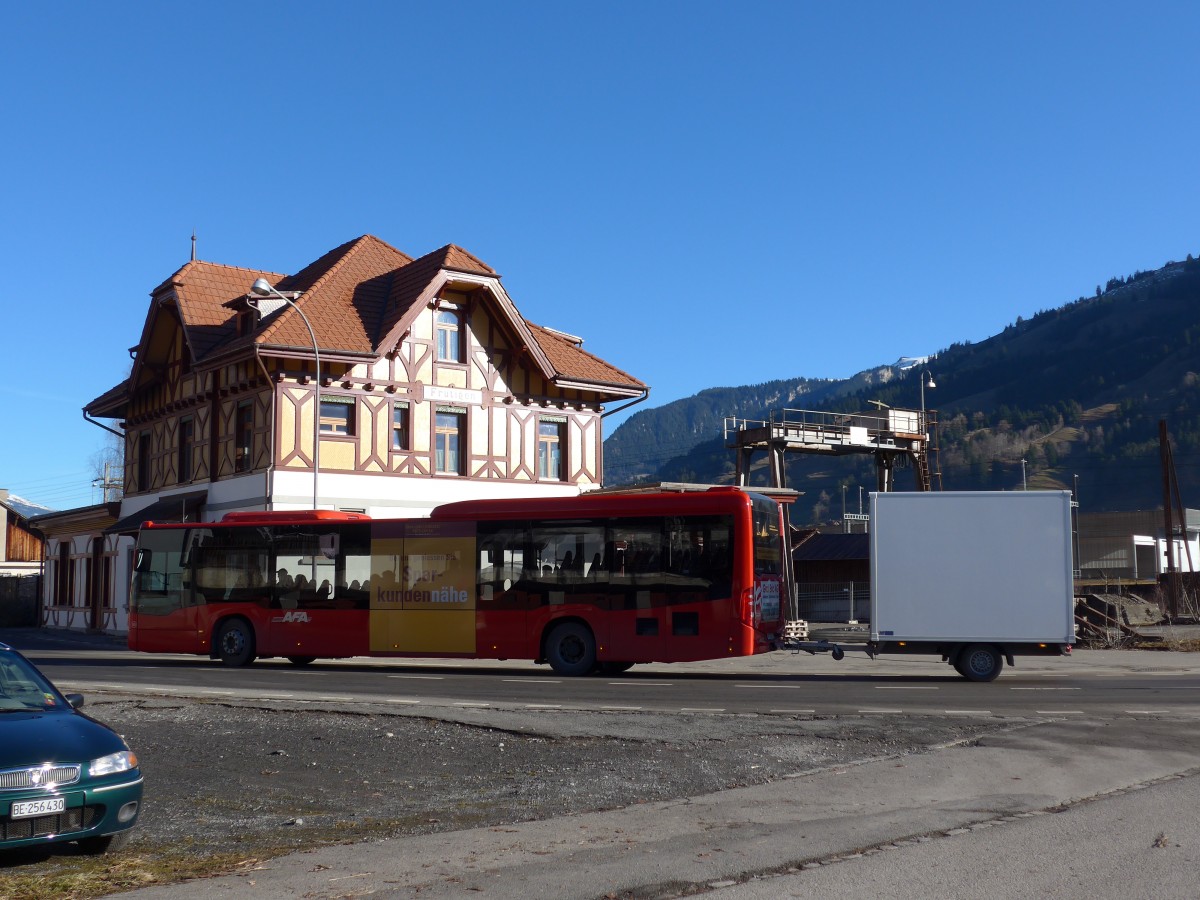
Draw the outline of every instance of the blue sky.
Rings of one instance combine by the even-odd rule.
[[[844,377],[868,367],[987,337],[1016,319],[1093,293],[1097,283],[1200,253],[1196,95],[1200,79],[1200,8],[1193,4],[698,3],[208,3],[9,4],[0,40],[5,139],[0,143],[2,303],[7,375],[0,384],[0,487],[58,509],[95,502],[93,460],[106,434],[82,419],[81,407],[125,377],[153,288],[187,261],[194,227],[201,259],[291,273],[348,239],[372,233],[414,256],[456,242],[494,266],[527,319],[585,337],[585,347],[652,385],[651,407],[707,388],[793,377]]]

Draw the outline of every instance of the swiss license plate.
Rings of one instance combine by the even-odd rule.
[[[13,802],[11,808],[11,815],[13,819],[46,815],[65,811],[65,798],[58,797],[40,800]]]

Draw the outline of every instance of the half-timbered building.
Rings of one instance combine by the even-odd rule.
[[[374,517],[421,516],[441,503],[468,498],[575,494],[603,483],[602,418],[619,407],[644,399],[649,389],[636,378],[583,349],[582,339],[524,320],[492,267],[454,244],[415,259],[370,235],[339,246],[292,276],[193,260],[155,288],[128,378],[84,407],[85,416],[122,435],[125,443],[124,494],[120,519],[108,527],[108,541],[120,540],[113,595],[115,629],[124,630],[124,585],[128,577],[133,537],[141,522],[217,518],[228,511],[319,508],[366,512]],[[46,596],[47,614],[60,613],[54,597]]]

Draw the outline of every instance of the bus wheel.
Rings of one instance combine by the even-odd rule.
[[[255,658],[255,642],[253,628],[245,619],[231,618],[222,625],[216,642],[219,657],[225,666],[238,667],[249,665]]]
[[[613,676],[621,674],[629,670],[633,667],[634,663],[630,662],[613,662],[607,661],[598,663],[596,670],[596,674],[607,676]]]
[[[287,656],[288,661],[297,666],[306,666],[315,661],[316,657],[312,656]]]
[[[545,657],[554,671],[558,674],[566,676],[580,676],[588,674],[596,664],[596,648],[593,634],[587,626],[577,622],[567,622],[554,627],[546,639]]]
[[[1000,673],[1003,667],[1003,658],[997,649],[989,645],[973,644],[964,648],[959,655],[955,664],[955,668],[961,675],[969,680],[977,682],[989,682],[994,680]]]

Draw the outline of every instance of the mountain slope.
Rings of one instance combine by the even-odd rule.
[[[1168,419],[1184,500],[1200,494],[1200,352],[1200,262],[1191,260],[1111,282],[1103,292],[1017,322],[982,343],[952,345],[926,362],[938,385],[926,393],[927,406],[938,409],[941,465],[946,489],[1008,489],[1074,486],[1078,477],[1081,499],[1090,510],[1152,508],[1162,504],[1158,454],[1158,420]],[[633,416],[605,442],[607,481],[660,480],[728,481],[733,469],[733,453],[725,448],[720,425],[726,415],[762,419],[781,407],[850,412],[867,411],[871,400],[902,408],[918,408],[920,367],[907,370],[887,365],[847,381],[800,379],[741,388],[720,388]],[[788,457],[788,486],[807,492],[803,504],[817,522],[839,511],[842,486],[875,488],[871,457],[815,458],[795,454]],[[766,484],[765,474],[757,473],[754,482]],[[911,486],[900,473],[899,488]]]

